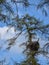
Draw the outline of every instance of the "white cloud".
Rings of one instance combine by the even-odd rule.
[[[0,39],[5,39],[3,40],[13,37],[15,35],[14,28],[13,26],[11,29],[9,29],[8,33],[7,31],[9,27],[0,27]]]
[[[20,31],[14,32],[14,27],[11,28],[11,29],[9,29],[9,31],[7,32],[7,30],[9,27],[0,27],[0,48],[2,46],[2,49],[0,49],[0,59],[2,59],[4,57],[5,58],[6,57],[7,60],[6,60],[6,63],[7,61],[10,62],[10,58],[12,57],[14,60],[20,61],[24,59],[25,56],[23,56],[22,51],[24,50],[22,48],[24,48],[24,47],[19,47],[19,46],[22,42],[25,42],[26,38],[25,38],[25,35],[21,34],[18,39],[16,40],[15,45],[11,47],[10,51],[2,51],[5,50],[8,45],[7,44],[5,41],[10,38],[12,38],[13,36],[15,36],[15,33],[18,33]],[[41,40],[39,41],[40,42],[40,45],[41,47],[44,45],[45,41],[41,41]],[[9,60],[9,61],[8,60]]]
[[[6,27],[2,27],[4,28],[0,27],[0,38],[5,34],[7,29],[9,28]]]
[[[7,32],[7,31],[9,27],[0,27],[0,47],[3,47],[0,49],[0,52],[1,54],[0,54],[0,59],[2,59],[3,56],[5,58],[6,57],[7,59],[9,58],[10,59],[11,57],[13,58],[13,57],[16,58],[17,62],[19,59],[23,59],[24,57],[20,55],[22,54],[22,48],[19,47],[19,44],[25,41],[24,39],[25,39],[25,36],[21,35],[19,38],[19,39],[16,40],[15,45],[11,47],[11,49],[9,51],[4,51],[7,48],[8,45],[7,44],[6,41],[7,39],[11,38],[16,35],[15,34],[16,32],[14,31],[14,27],[12,27],[11,29],[9,29],[9,31]],[[17,34],[19,31],[17,31]],[[9,57],[7,58],[7,56]],[[18,57],[18,60],[17,60]],[[6,53],[4,54],[4,53]],[[20,56],[21,56],[21,57]],[[19,57],[20,57],[20,58]]]

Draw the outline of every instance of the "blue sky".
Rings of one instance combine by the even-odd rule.
[[[14,32],[14,28],[11,28],[8,32],[7,34],[7,31],[8,27],[6,26],[3,27],[0,27],[0,48],[1,46],[0,53],[0,61],[6,59],[6,63],[10,63],[10,65],[13,65],[15,60],[15,62],[20,62],[23,60],[25,59],[23,58],[26,58],[24,54],[22,52],[24,48],[25,47],[19,47],[19,46],[23,41],[24,43],[26,39],[24,33],[20,35],[20,36],[15,42],[14,47],[13,45],[9,51],[5,49],[8,47],[8,42],[6,42],[6,40],[11,38],[14,37],[17,32],[18,32],[20,31]],[[38,60],[39,60],[38,63],[40,63],[42,65],[46,65],[48,63],[49,59],[44,56],[44,55],[41,54],[37,56]],[[42,40],[41,42],[41,38],[39,42],[40,42],[40,45],[41,49],[45,42],[46,44],[46,41]],[[1,33],[1,31],[2,31],[2,32]],[[48,61],[47,62],[47,60],[48,60]]]
[[[0,61],[5,58],[6,58],[8,62],[13,61],[11,59],[11,58],[15,61],[19,62],[24,59],[25,55],[24,57],[24,54],[22,54],[23,47],[21,48],[20,49],[19,44],[23,42],[24,38],[25,39],[23,35],[20,36],[22,37],[18,37],[20,38],[16,40],[15,45],[11,47],[10,51],[6,50],[7,46],[8,46],[8,42],[6,42],[6,40],[12,38],[14,36],[15,36],[14,28],[11,28],[7,34],[7,31],[8,27],[0,27],[0,48],[1,46],[0,53]],[[2,32],[1,33],[1,31],[2,31]],[[18,31],[17,30],[17,32],[18,32]],[[22,38],[23,38],[23,39],[22,40]],[[20,40],[21,40],[21,41],[20,42]],[[8,61],[8,60],[9,60],[10,61]]]
[[[7,29],[9,28],[6,25],[5,23],[2,22],[0,22],[0,45],[2,48],[0,49],[0,60],[3,60],[4,58],[6,58],[6,62],[11,64],[10,65],[12,65],[13,64],[13,60],[18,62],[22,61],[25,58],[25,55],[24,54],[22,54],[22,52],[24,47],[22,47],[20,49],[19,44],[21,44],[21,42],[24,42],[26,39],[25,39],[25,36],[23,34],[16,40],[15,45],[10,49],[10,51],[6,50],[6,47],[8,46],[8,43],[6,43],[6,40],[13,37],[13,36],[15,36],[16,32],[14,32],[14,28],[12,28],[8,31],[8,33],[7,33]],[[20,8],[20,5],[19,5],[20,10],[19,10],[19,14],[20,16],[24,14],[29,13],[30,15],[36,17],[38,19],[45,22],[44,24],[48,24],[49,23],[49,15],[47,17],[43,14],[41,9],[37,10],[37,8],[35,6],[34,7],[32,7],[30,5],[29,10],[27,10],[26,12],[24,11],[22,12],[22,9]],[[47,62],[49,59],[47,59],[43,55],[40,55],[38,57],[39,58],[39,63],[41,63],[41,65],[47,65]],[[40,40],[40,46],[42,47],[44,44],[43,43],[45,43],[45,41],[42,41]],[[36,0],[34,0],[34,3]],[[37,0],[37,3],[38,3],[38,0]],[[13,59],[13,60],[10,59]],[[32,0],[31,1],[32,2]],[[41,44],[43,44],[41,45]],[[46,8],[47,9],[47,8]],[[48,11],[47,11],[48,12]],[[48,13],[49,14],[49,13]],[[18,32],[18,31],[17,32]],[[5,64],[6,65],[6,64]]]

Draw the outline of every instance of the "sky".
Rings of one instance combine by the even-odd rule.
[[[18,62],[18,63],[25,59],[26,57],[22,52],[24,49],[24,47],[19,47],[19,46],[23,41],[24,43],[26,39],[24,34],[23,32],[15,42],[15,44],[9,49],[11,50],[6,50],[6,49],[8,46],[8,42],[6,42],[6,40],[11,38],[14,37],[17,32],[18,32],[20,31],[14,32],[14,27],[12,27],[7,33],[8,27],[6,26],[2,27],[0,27],[0,61],[4,60],[5,59],[6,59],[6,63],[3,64],[7,65],[5,64],[8,63],[10,64],[8,65],[14,65],[14,62]],[[48,63],[49,59],[48,59],[43,55],[41,54],[37,56],[38,61],[39,59],[38,63],[40,63],[42,65],[46,65]],[[41,38],[39,42],[40,42],[40,46],[42,49],[43,44],[44,46],[45,41],[41,41]],[[1,33],[1,31],[2,31],[2,32]]]
[[[22,54],[22,51],[23,49],[19,47],[19,44],[22,43],[21,41],[23,41],[25,39],[23,35],[21,35],[21,37],[20,36],[18,40],[16,40],[15,45],[13,47],[11,47],[10,51],[6,50],[7,47],[8,47],[8,43],[6,42],[7,39],[9,39],[15,36],[16,33],[14,32],[14,28],[12,28],[8,31],[8,33],[7,32],[8,27],[0,27],[0,47],[2,48],[0,49],[0,62],[3,58],[6,58],[8,62],[10,62],[8,60],[11,60],[11,57],[15,62],[17,58],[17,62],[19,62],[24,59],[24,54]],[[3,31],[1,32],[1,31]],[[20,40],[22,40],[20,41]],[[21,39],[22,38],[22,39]]]
[[[10,65],[14,65],[14,62],[13,61],[19,62],[22,61],[25,58],[27,57],[22,52],[24,48],[24,47],[22,47],[20,48],[19,46],[22,42],[25,42],[26,38],[25,38],[25,35],[23,34],[15,41],[15,45],[11,47],[11,49],[10,50],[6,50],[7,46],[8,46],[8,42],[6,42],[7,39],[9,39],[15,36],[16,33],[20,31],[16,31],[16,32],[14,32],[14,27],[13,27],[7,32],[7,30],[10,27],[6,26],[6,24],[2,22],[0,22],[0,46],[1,48],[0,48],[0,61],[1,61],[3,60],[6,59],[6,62],[5,65],[7,65],[8,62]],[[36,18],[45,22],[44,24],[48,24],[49,23],[49,15],[47,17],[42,13],[42,10],[39,9],[38,11],[37,8],[35,6],[33,8],[30,5],[29,10],[26,11],[26,13],[29,13],[31,15],[37,18]],[[41,55],[39,55],[37,57],[40,60],[37,62],[40,63],[41,65],[47,65],[48,62],[49,61],[49,59],[46,58],[44,55],[41,54]],[[41,41],[41,39],[40,39],[39,43],[40,42],[40,47],[42,47],[44,45],[44,43],[46,43],[46,41],[44,40]],[[19,5],[20,10],[19,10],[19,14],[21,16],[22,14],[25,14],[25,11],[22,12],[22,9],[20,8],[20,5]],[[36,0],[34,0],[34,3]],[[38,0],[37,0],[38,3]],[[32,0],[31,1],[32,2]],[[47,9],[47,8],[46,9]],[[15,10],[15,9],[14,10]],[[49,13],[48,14],[49,14]]]

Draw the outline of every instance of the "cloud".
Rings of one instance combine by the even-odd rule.
[[[0,27],[0,39],[5,39],[3,40],[13,37],[15,35],[14,28],[13,26],[11,29],[9,29],[8,33],[7,31],[9,27]]]
[[[17,40],[16,40],[14,45],[13,45],[9,51],[7,50],[6,49],[8,45],[8,42],[7,44],[6,40],[11,38],[15,36],[15,34],[19,32],[20,31],[15,32],[14,29],[14,27],[13,27],[10,29],[9,29],[8,33],[7,31],[9,27],[5,27],[7,26],[3,27],[0,27],[0,47],[2,47],[0,50],[0,60],[4,59],[5,57],[6,59],[7,64],[9,62],[11,62],[11,58],[15,61],[19,62],[23,60],[25,57],[23,53],[22,52],[24,49],[24,47],[19,47],[20,44],[24,42],[26,41],[24,40],[27,40],[25,36],[26,35],[21,34]],[[41,42],[41,38],[39,41],[40,43],[41,48],[44,44],[46,42],[42,40]],[[41,57],[40,54],[38,58]],[[40,61],[41,63],[43,62],[41,61]],[[43,57],[42,56],[42,58],[43,58]],[[39,60],[40,60],[40,59],[39,58]],[[44,60],[43,59],[43,61],[44,61]],[[13,62],[13,61],[12,60],[12,62]]]
[[[22,53],[23,50],[22,47],[19,47],[20,44],[25,41],[25,36],[21,35],[20,36],[17,40],[16,39],[15,46],[14,44],[8,52],[6,49],[8,45],[8,42],[7,44],[6,40],[14,37],[16,33],[14,30],[14,27],[13,27],[10,29],[9,29],[8,33],[7,31],[9,27],[5,27],[7,26],[3,27],[0,27],[0,47],[2,47],[0,50],[0,61],[3,57],[4,58],[8,59],[6,60],[11,59],[11,57],[15,60],[19,61],[24,58],[23,54]],[[18,30],[17,33],[19,32]],[[9,60],[8,62],[10,62]],[[20,56],[21,56],[21,57],[20,58]]]
[[[0,40],[4,35],[5,33],[8,28],[6,27],[0,27]]]

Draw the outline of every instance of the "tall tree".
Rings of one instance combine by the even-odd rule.
[[[32,41],[32,38],[35,38],[35,36],[39,35],[39,36],[41,35],[45,37],[49,37],[49,24],[45,25],[43,24],[43,22],[35,18],[36,18],[27,14],[24,14],[24,16],[21,16],[19,14],[20,9],[19,9],[21,7],[22,9],[24,9],[22,12],[27,8],[29,9],[28,7],[30,6],[32,6],[34,5],[37,6],[38,9],[39,7],[43,7],[43,5],[47,4],[45,2],[48,2],[48,0],[44,0],[44,2],[42,2],[42,4],[39,4],[39,5],[34,4],[30,2],[29,0],[10,0],[10,1],[7,1],[7,0],[0,0],[0,21],[4,21],[8,25],[11,27],[13,26],[15,27],[15,31],[18,30],[20,31],[20,33],[18,33],[16,36],[6,41],[10,41],[9,46],[7,49],[9,49],[11,47],[11,45],[13,45],[15,41],[19,37],[19,35],[21,35],[22,34],[22,32],[25,32],[27,34],[27,38],[28,39],[27,42],[24,42],[23,46],[25,44],[26,45],[26,48],[25,51],[27,54],[28,55],[27,62],[24,62],[27,63],[29,65],[31,64],[32,65],[33,64],[33,65],[37,65],[36,61],[34,56],[38,53],[38,49],[39,49],[39,43],[36,45],[35,42],[32,44],[33,41]],[[45,11],[45,14],[47,15],[46,11]],[[28,50],[30,51],[28,52]],[[25,8],[22,8],[25,7]],[[15,13],[17,13],[15,14]],[[38,41],[36,43],[37,43]],[[27,65],[25,64],[25,65]],[[25,11],[26,12],[26,11]],[[28,63],[29,63],[29,64]]]

